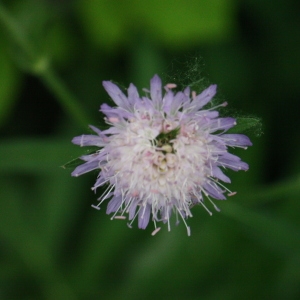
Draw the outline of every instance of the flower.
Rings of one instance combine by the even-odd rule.
[[[186,226],[188,235],[190,235],[190,229],[185,219],[192,217],[191,207],[197,204],[201,205],[212,215],[204,202],[209,201],[218,212],[218,208],[211,199],[226,200],[225,193],[228,192],[228,196],[236,194],[225,187],[220,181],[230,184],[230,179],[222,172],[222,168],[228,168],[236,171],[248,169],[248,165],[238,157],[228,152],[228,147],[238,147],[245,148],[252,145],[248,137],[240,134],[226,134],[227,130],[236,125],[236,120],[230,117],[221,118],[216,108],[222,106],[227,106],[227,102],[215,107],[203,109],[206,104],[210,102],[216,93],[216,85],[211,85],[201,93],[197,95],[188,87],[182,92],[175,93],[171,90],[177,86],[172,84],[165,85],[165,91],[163,95],[161,79],[156,75],[150,80],[150,91],[146,91],[146,96],[140,97],[136,87],[130,83],[127,96],[114,84],[109,81],[104,81],[103,86],[117,106],[111,107],[103,103],[100,110],[106,115],[105,121],[111,128],[102,131],[93,126],[89,127],[97,134],[76,136],[71,142],[81,146],[96,146],[100,148],[97,152],[79,157],[85,162],[72,172],[72,176],[78,176],[93,170],[100,170],[98,177],[92,189],[96,191],[99,186],[107,185],[106,190],[99,199],[99,205],[92,205],[95,209],[100,209],[100,204],[109,199],[107,214],[113,213],[112,219],[125,219],[127,214],[130,221],[129,226],[138,218],[138,228],[146,229],[151,216],[155,229],[152,236],[161,229],[157,226],[157,222],[167,223],[170,231],[170,220],[172,212],[176,215],[177,222],[181,218]]]

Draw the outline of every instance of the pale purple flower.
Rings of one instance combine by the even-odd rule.
[[[96,146],[100,149],[95,153],[80,157],[85,163],[79,166],[72,172],[72,176],[78,176],[93,170],[99,170],[98,178],[92,189],[94,191],[101,186],[106,186],[106,190],[99,199],[99,204],[92,206],[99,209],[103,201],[108,200],[107,214],[113,213],[112,219],[124,219],[128,216],[130,228],[134,220],[138,218],[138,228],[146,229],[150,219],[154,222],[155,229],[153,235],[158,231],[157,222],[167,223],[169,231],[171,214],[175,213],[177,221],[179,216],[183,221],[190,236],[190,229],[185,220],[192,216],[191,207],[197,204],[201,205],[211,214],[204,201],[209,201],[218,212],[219,210],[211,198],[219,200],[226,200],[225,193],[229,196],[235,194],[226,188],[221,182],[230,183],[230,179],[223,173],[222,169],[228,168],[236,171],[248,169],[248,165],[238,157],[228,152],[228,147],[238,147],[245,148],[252,145],[248,137],[240,134],[226,134],[227,130],[237,124],[234,118],[220,118],[216,107],[208,108],[203,108],[216,95],[216,85],[211,85],[198,95],[188,87],[182,92],[173,93],[174,84],[167,84],[163,93],[161,79],[156,75],[150,80],[150,91],[146,91],[146,96],[141,97],[134,85],[130,84],[127,97],[116,85],[109,81],[104,81],[103,85],[109,95],[117,106],[113,107],[103,104],[100,110],[106,115],[105,119],[110,128],[102,131],[93,126],[89,126],[96,134],[75,137],[72,142],[81,146]],[[226,106],[225,102],[219,106]]]

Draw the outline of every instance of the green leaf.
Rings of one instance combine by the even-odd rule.
[[[60,167],[68,158],[77,157],[82,153],[82,149],[71,144],[68,140],[46,139],[18,139],[12,140],[2,141],[0,147],[0,168],[3,172],[18,173],[23,171],[27,172],[40,173],[58,172]]]
[[[239,117],[237,118],[236,119],[237,125],[230,129],[227,133],[243,133],[243,132],[251,130],[255,132],[255,134],[259,136],[262,132],[261,130],[262,122],[261,124],[261,119],[254,117]]]
[[[191,0],[184,1],[180,0],[149,0],[141,1],[137,0],[107,1],[100,0],[88,1],[82,0],[77,2],[77,12],[82,26],[91,42],[97,45],[114,51],[117,45],[124,44],[132,44],[132,40],[138,32],[163,44],[170,49],[176,46],[181,46],[194,45],[195,43],[214,42],[227,39],[234,34],[235,30],[234,18],[236,1],[216,0],[207,1]],[[141,20],[138,27],[136,25],[136,19]]]
[[[16,94],[17,94],[19,90],[20,80],[20,75],[9,59],[9,56],[5,52],[5,47],[0,47],[0,66],[1,64],[0,72],[0,80],[1,84],[0,91],[0,126],[10,115],[10,113],[15,103],[16,98]],[[1,44],[3,41],[2,35],[0,36]]]

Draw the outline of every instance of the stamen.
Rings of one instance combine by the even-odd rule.
[[[226,195],[229,196],[233,196],[238,193],[236,192],[232,192]]]
[[[202,201],[200,201],[200,203],[205,209],[209,214],[211,216],[212,216],[212,212],[206,207]]]
[[[115,212],[111,218],[112,221],[114,218],[117,218],[116,214],[120,211],[123,204],[125,200],[122,196],[122,200],[121,203],[118,208]],[[123,216],[122,216],[120,217],[127,218]]]
[[[172,89],[177,87],[177,85],[173,83],[169,83],[165,85],[165,88],[168,89]]]
[[[96,209],[96,210],[100,210],[100,207],[98,206],[99,204],[96,206],[97,205],[92,205],[90,206]]]
[[[168,222],[167,220],[168,224],[168,231],[171,231],[170,224],[170,218],[168,216]]]
[[[105,192],[104,192],[100,198],[98,198],[98,201],[100,201],[99,205],[107,198],[112,190],[115,186],[115,184],[113,185],[108,187]],[[107,189],[110,188],[110,189],[107,193]]]
[[[220,207],[217,207],[213,201],[212,201],[208,195],[206,195],[206,196],[211,203],[214,207],[214,209],[218,212],[222,211],[218,208]]]
[[[139,209],[138,209],[134,216],[132,220],[129,224],[126,224],[130,227],[128,228],[132,228],[132,226],[131,226],[138,214],[141,208]]]
[[[225,189],[228,193],[229,192],[228,196],[231,196],[235,194],[237,192],[233,192],[230,190],[225,186],[214,178],[213,177],[209,177],[210,179],[218,185]],[[213,187],[212,184],[211,186]]]
[[[161,227],[159,227],[155,229],[151,234],[152,236],[157,235],[155,234],[161,230]]]
[[[114,219],[120,219],[125,220],[126,218],[127,217],[120,215],[122,216],[115,216]]]
[[[93,186],[91,189],[92,191],[96,190],[96,189],[104,184],[109,181],[110,181],[111,177],[110,177],[98,185],[97,186]]]
[[[187,224],[185,220],[182,215],[182,214],[178,208],[177,209],[177,210],[181,217],[186,227],[187,231],[187,235],[190,236],[191,234],[190,228]]]

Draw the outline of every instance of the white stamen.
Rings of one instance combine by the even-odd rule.
[[[228,196],[233,196],[237,194],[237,192],[232,192],[228,194],[226,195]]]
[[[172,89],[177,87],[177,85],[173,83],[169,83],[165,85],[165,88],[170,89]]]
[[[161,227],[159,227],[155,229],[151,234],[153,236],[157,234],[155,233],[158,233],[160,231]]]
[[[100,207],[95,205],[91,205],[91,207],[96,208],[94,209],[100,210]]]
[[[120,219],[125,220],[126,218],[127,217],[120,215],[122,216],[115,216],[114,219]]]

